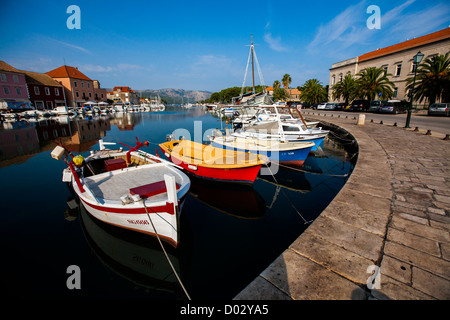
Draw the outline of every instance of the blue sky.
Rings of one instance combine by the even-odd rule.
[[[62,1],[1,0],[0,5],[0,59],[19,69],[46,72],[65,64],[76,67],[92,79],[98,79],[103,87],[129,86],[135,89],[152,89],[175,88],[216,91],[229,87],[242,85],[247,60],[251,33],[253,34],[256,52],[266,85],[272,85],[274,80],[280,80],[285,73],[291,74],[293,88],[309,79],[316,78],[328,85],[329,69],[332,64],[367,52],[449,27],[450,23],[450,2],[446,0],[428,0],[296,1],[248,0],[160,1],[84,1],[80,0]],[[76,5],[80,7],[81,29],[68,30],[66,22],[71,15],[65,12],[70,5]],[[367,13],[367,8],[371,5],[379,6],[381,14],[381,29],[368,29],[366,22],[373,12]],[[256,72],[256,83],[261,83]],[[246,84],[251,84],[248,76]]]

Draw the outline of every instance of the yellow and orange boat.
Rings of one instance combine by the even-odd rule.
[[[164,154],[168,158],[175,164],[181,167],[186,171],[194,175],[207,179],[246,184],[252,184],[256,178],[262,165],[268,163],[268,158],[262,155],[247,152],[235,151],[214,147],[211,145],[207,145],[188,140],[177,140],[165,142],[159,145]]]

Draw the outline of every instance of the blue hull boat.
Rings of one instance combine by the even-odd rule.
[[[310,141],[291,141],[283,142],[275,140],[262,140],[251,138],[245,138],[230,136],[226,136],[224,137],[214,137],[211,142],[214,147],[237,151],[249,152],[267,156],[271,162],[276,162],[293,165],[301,166],[304,162],[313,148],[317,148],[314,142]]]

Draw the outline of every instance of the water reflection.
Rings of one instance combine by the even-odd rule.
[[[13,123],[3,123],[0,129],[0,174],[7,183],[1,186],[4,208],[1,216],[0,233],[7,244],[6,253],[12,258],[4,273],[9,275],[10,287],[21,281],[24,270],[21,252],[30,244],[46,250],[33,250],[27,259],[43,261],[38,270],[46,286],[37,286],[34,277],[29,285],[39,289],[38,295],[43,297],[62,296],[72,297],[73,293],[64,288],[65,279],[56,278],[55,274],[64,274],[66,267],[71,264],[79,265],[86,276],[83,280],[83,290],[76,294],[82,297],[122,298],[139,297],[154,299],[186,299],[163,255],[156,240],[136,233],[106,225],[87,215],[67,188],[63,188],[61,180],[62,164],[51,159],[49,154],[54,146],[52,140],[60,139],[70,149],[78,153],[88,152],[96,146],[98,139],[134,144],[136,135],[142,140],[151,140],[153,147],[164,140],[167,134],[178,128],[185,128],[193,133],[195,121],[202,121],[202,129],[223,128],[226,124],[202,110],[181,111],[169,109],[163,112],[145,113],[117,113],[104,116],[85,118],[55,118],[37,121],[17,121]],[[314,220],[341,189],[353,167],[351,154],[344,149],[339,141],[329,138],[324,143],[323,152],[308,157],[302,168],[280,167],[275,176],[259,175],[252,187],[239,187],[214,183],[192,178],[192,185],[181,215],[181,243],[178,249],[167,248],[191,297],[195,299],[231,299],[263,270],[309,226],[303,222]],[[20,242],[14,239],[14,235],[20,235]],[[110,271],[106,277],[105,267]],[[25,178],[16,178],[23,173]]]

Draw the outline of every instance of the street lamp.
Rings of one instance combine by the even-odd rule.
[[[414,90],[416,78],[416,74],[418,65],[422,60],[424,56],[424,54],[419,51],[413,58],[414,66],[414,79],[412,88],[410,94],[410,105],[408,109],[407,116],[407,118],[405,128],[410,128],[410,123],[412,111],[412,107],[414,94]]]

